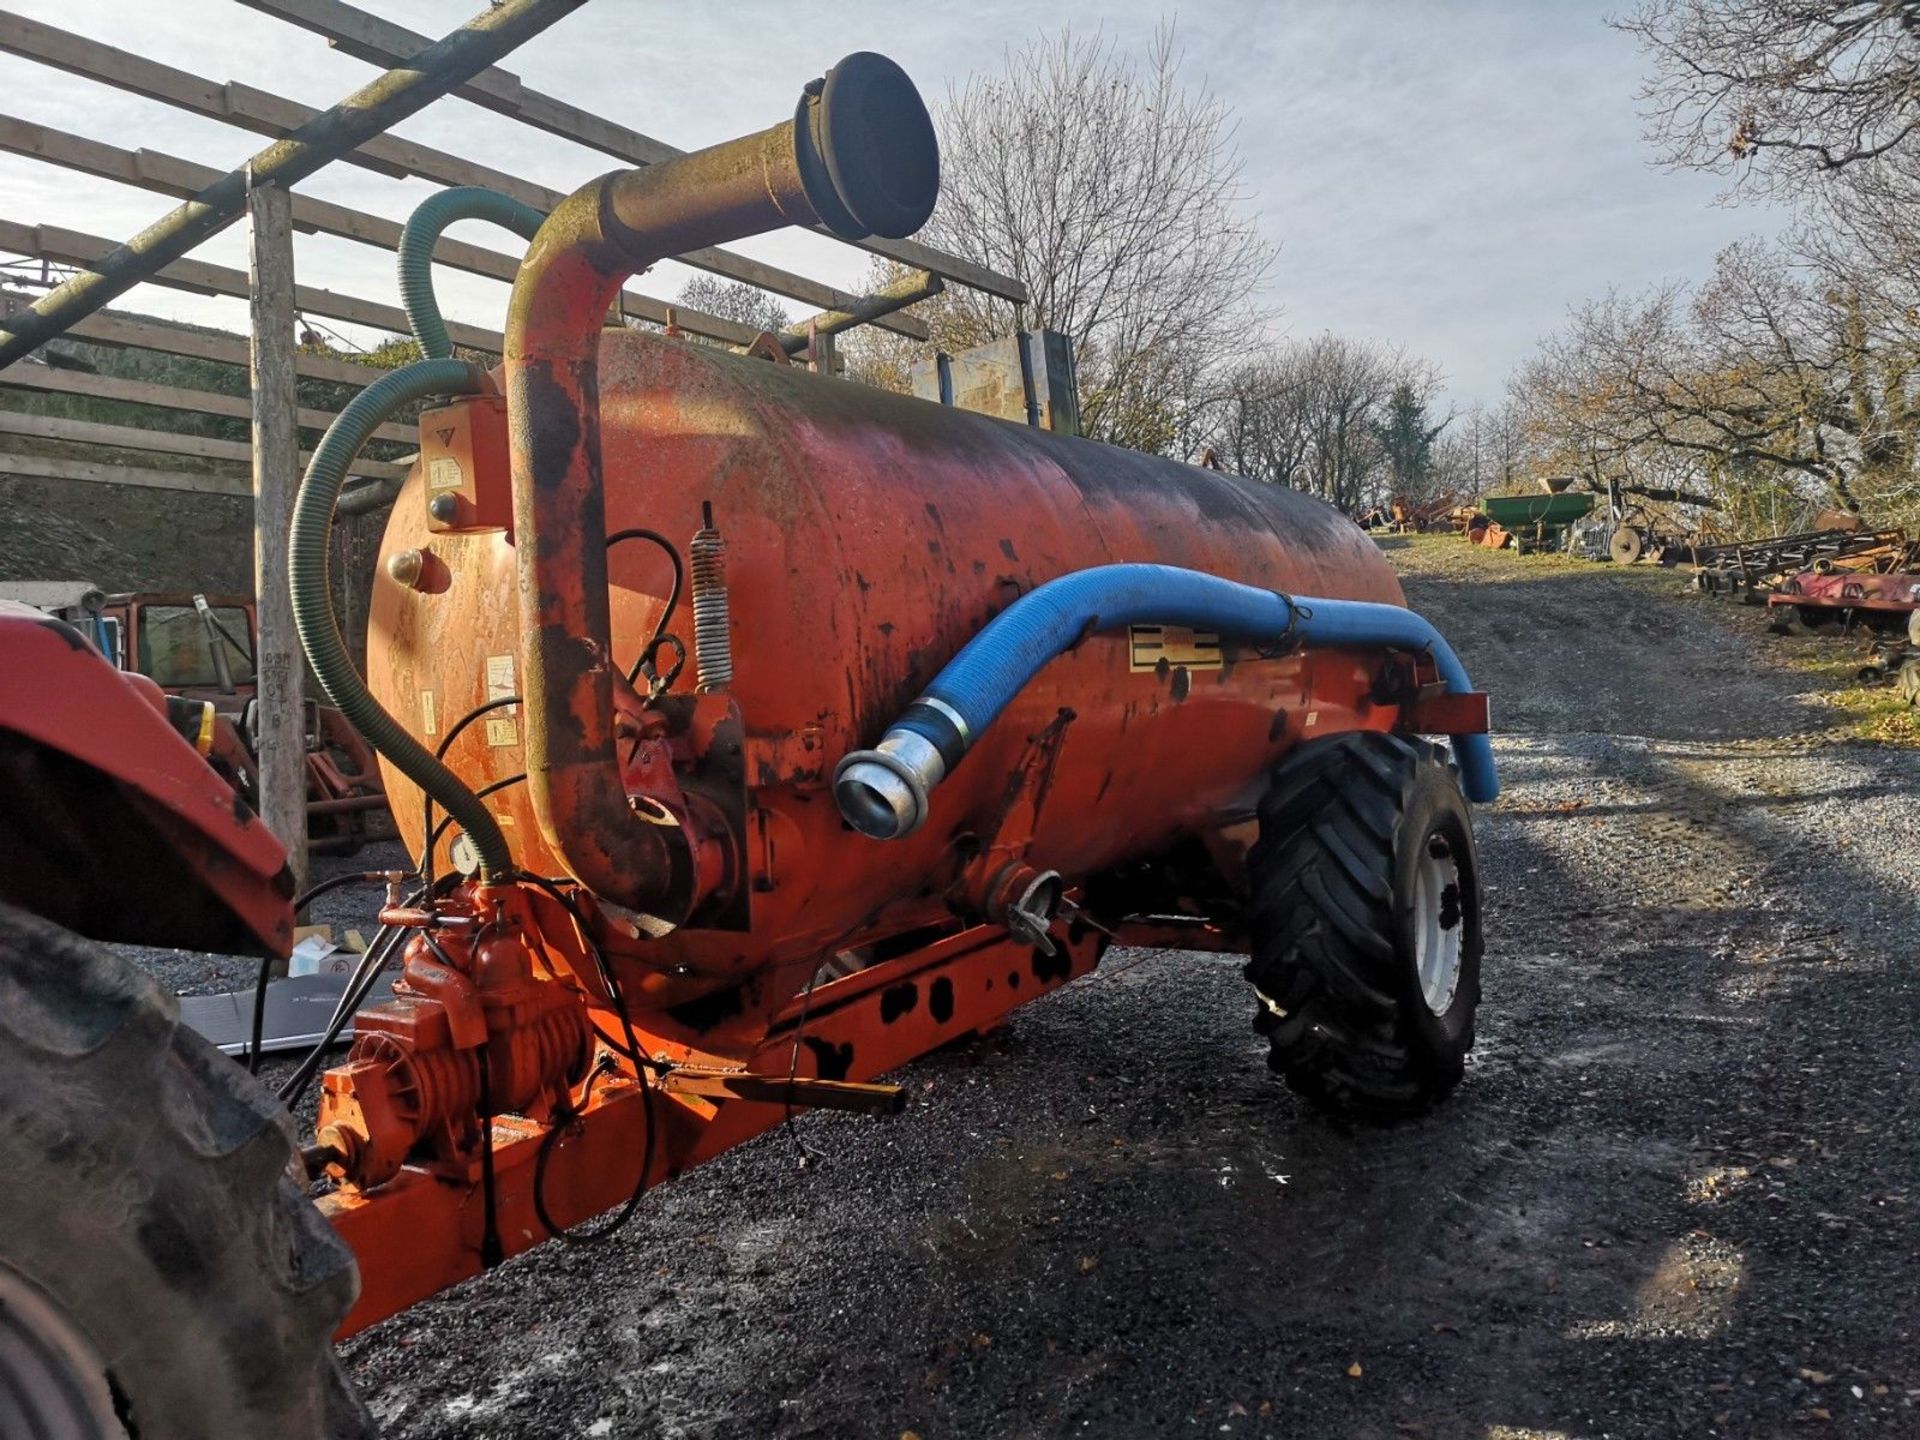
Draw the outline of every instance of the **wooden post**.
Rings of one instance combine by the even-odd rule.
[[[291,196],[281,185],[248,184],[251,333],[252,474],[255,505],[254,575],[258,633],[256,642],[258,775],[260,816],[287,849],[297,888],[304,889],[308,881],[304,691],[305,668],[295,628],[288,577],[288,538],[299,479]]]

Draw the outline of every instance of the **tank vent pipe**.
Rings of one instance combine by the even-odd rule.
[[[703,502],[703,526],[693,537],[689,546],[697,685],[700,693],[728,688],[733,678],[729,601],[725,577],[725,541],[713,523],[711,502]]]

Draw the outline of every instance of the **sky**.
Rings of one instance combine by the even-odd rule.
[[[1442,369],[1450,406],[1499,402],[1508,376],[1579,301],[1607,291],[1703,278],[1725,244],[1779,229],[1780,217],[1762,207],[1718,205],[1719,181],[1660,170],[1642,137],[1635,93],[1646,65],[1632,41],[1604,24],[1627,0],[1188,0],[1111,0],[1099,6],[1007,0],[941,5],[874,0],[593,0],[503,62],[526,83],[686,149],[756,129],[789,115],[800,84],[852,49],[880,50],[901,62],[931,100],[1002,62],[1007,49],[1063,24],[1103,32],[1138,54],[1163,18],[1175,21],[1190,82],[1210,86],[1237,114],[1249,207],[1280,251],[1261,303],[1276,312],[1275,334],[1305,337],[1325,331],[1404,344]],[[323,108],[366,81],[372,67],[329,50],[322,39],[226,0],[8,0],[15,12],[220,81],[239,81]],[[264,143],[259,136],[1,54],[0,111],[127,148],[147,147],[224,169],[241,163]],[[396,128],[399,133],[561,190],[614,167],[611,158],[449,97]],[[0,218],[124,239],[171,207],[164,197],[0,154]],[[299,236],[296,265],[301,282],[395,304],[391,255],[342,238]],[[857,288],[869,257],[825,238],[789,231],[732,247],[844,287]],[[401,220],[430,187],[336,162],[299,190]],[[244,303],[143,286],[126,308],[244,330]],[[506,287],[443,269],[438,287],[450,318],[501,328]],[[436,36],[479,10],[478,0],[361,0],[362,8]],[[245,267],[245,236],[238,226],[194,252],[200,258]],[[671,300],[687,273],[665,265],[632,287]],[[498,249],[517,243],[474,223],[455,233]],[[378,337],[334,326],[362,344]]]

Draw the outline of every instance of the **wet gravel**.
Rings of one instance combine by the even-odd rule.
[[[1393,548],[1415,604],[1434,615],[1495,699],[1505,796],[1478,819],[1490,895],[1481,1045],[1453,1102],[1414,1125],[1354,1132],[1314,1115],[1266,1077],[1246,986],[1230,958],[1116,951],[1100,972],[1021,1012],[997,1037],[906,1071],[915,1105],[895,1121],[809,1116],[659,1190],[618,1237],[596,1248],[538,1250],[356,1338],[344,1353],[390,1437],[1137,1437],[1201,1434],[1324,1437],[1920,1436],[1920,994],[1914,960],[1920,753],[1835,741],[1816,698],[1670,573],[1552,567],[1429,539]]]

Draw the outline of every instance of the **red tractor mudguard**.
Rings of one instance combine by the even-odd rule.
[[[26,607],[0,604],[0,898],[95,939],[239,953],[287,953],[292,934],[291,878],[283,847],[166,717],[163,696],[116,670],[74,627]]]

